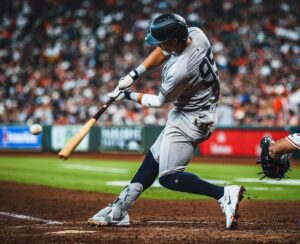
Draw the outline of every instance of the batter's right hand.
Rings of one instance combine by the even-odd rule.
[[[126,75],[126,76],[121,78],[119,81],[118,86],[120,90],[126,90],[131,87],[134,81],[134,80],[130,75]]]
[[[111,99],[112,98],[117,101],[118,100],[120,100],[124,98],[125,94],[124,95],[124,90],[122,91],[123,90],[119,90],[118,86],[115,90],[110,93],[108,93],[108,95]]]

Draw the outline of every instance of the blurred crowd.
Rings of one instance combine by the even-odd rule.
[[[205,32],[211,43],[221,82],[221,90],[219,112],[219,126],[294,126],[300,124],[300,12],[298,1],[288,0],[279,1],[263,0],[194,0],[185,1],[165,0],[42,0],[2,0],[0,8],[0,123],[18,123],[67,124],[82,123],[90,117],[108,100],[107,93],[113,90],[119,79],[142,62],[153,49],[143,42],[152,19],[161,14],[173,12],[185,17],[189,26],[198,26]],[[164,125],[170,105],[163,109],[144,108],[130,101],[120,101],[110,106],[107,111],[100,119],[106,123],[125,124],[144,123]],[[160,86],[160,68],[145,74],[135,83],[133,90],[156,94]]]

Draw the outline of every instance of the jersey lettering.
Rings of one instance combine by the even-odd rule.
[[[219,79],[216,70],[215,72],[213,68],[215,64],[215,63],[212,52],[211,53],[211,48],[209,48],[203,60],[199,66],[199,70],[201,77],[204,81],[204,84],[208,86],[209,87],[211,86],[213,90],[214,97],[215,97],[214,101],[216,102],[218,100],[220,91]]]
[[[213,69],[213,65],[215,64],[211,51],[211,49],[209,48],[203,60],[199,66],[200,75],[205,82],[210,85],[213,83],[218,82],[218,77],[216,73]]]

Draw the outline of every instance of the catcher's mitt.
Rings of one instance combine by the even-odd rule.
[[[269,147],[272,140],[271,137],[265,137],[261,139],[260,145],[262,149],[261,154],[261,158],[259,162],[257,162],[257,164],[261,164],[261,168],[264,171],[257,174],[264,174],[260,179],[260,180],[266,177],[279,180],[283,178],[285,178],[285,174],[290,168],[290,161],[287,153],[283,155],[280,158],[276,159],[270,157],[269,154]]]

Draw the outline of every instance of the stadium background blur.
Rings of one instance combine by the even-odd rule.
[[[82,1],[76,0],[2,0],[0,8],[0,123],[11,124],[40,123],[44,125],[61,124],[76,124],[84,122],[96,112],[101,105],[107,101],[107,93],[113,90],[120,78],[136,67],[151,50],[144,42],[144,38],[149,29],[151,19],[162,13],[175,12],[185,17],[189,26],[198,26],[206,33],[210,40],[217,64],[221,81],[221,90],[219,126],[296,126],[300,124],[300,83],[299,79],[300,67],[300,51],[299,42],[300,38],[299,3],[291,1],[238,0],[234,1],[208,0],[197,1],[149,0],[130,1],[126,0],[86,0]],[[137,104],[129,101],[122,101],[112,105],[100,120],[106,123],[131,125],[143,123],[164,125],[168,109],[143,108]],[[160,69],[145,74],[132,89],[150,93],[157,93],[160,83]]]

